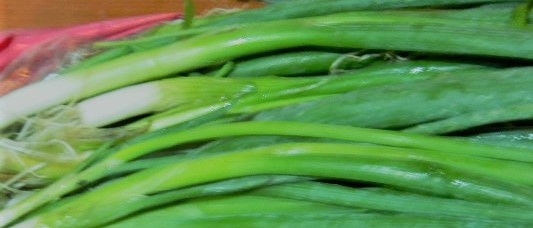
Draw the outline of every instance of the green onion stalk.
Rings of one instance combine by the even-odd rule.
[[[0,98],[0,128],[5,128],[24,117],[70,101],[82,99],[125,86],[184,72],[240,57],[270,51],[309,46],[397,50],[449,54],[481,55],[527,59],[532,59],[533,42],[530,38],[532,31],[528,29],[496,27],[488,25],[466,26],[435,21],[426,21],[416,17],[357,17],[353,14],[347,13],[316,18],[264,23],[260,25],[246,26],[220,32],[214,35],[203,35],[160,48],[132,54],[91,67],[72,72],[67,75],[44,81],[23,88]]]
[[[268,186],[254,190],[253,194],[275,197],[295,199],[356,208],[364,208],[373,210],[432,215],[437,216],[471,217],[478,218],[506,219],[510,221],[522,220],[531,222],[531,218],[528,211],[523,208],[489,204],[482,202],[475,202],[431,196],[375,187],[356,188],[312,181],[311,181]],[[434,206],[439,204],[439,208]]]
[[[64,177],[25,200],[1,212],[0,217],[3,225],[8,224],[43,205],[56,200],[63,195],[106,176],[115,168],[132,160],[153,152],[191,142],[198,142],[223,137],[254,135],[277,135],[325,138],[378,144],[382,145],[430,150],[450,154],[459,154],[470,156],[507,160],[519,162],[533,162],[533,153],[528,149],[512,149],[478,144],[467,141],[381,130],[356,128],[352,127],[290,122],[244,122],[240,123],[217,124],[201,126],[184,131],[178,127],[173,132],[172,128],[164,129],[142,136],[106,153],[110,154],[97,160],[91,165],[76,173],[72,173]],[[346,164],[346,167],[358,167],[343,163],[341,158],[331,160],[333,167],[342,167],[338,164]],[[418,170],[425,173],[421,176],[415,175],[412,177],[421,177],[427,175],[427,166],[423,164],[424,170]],[[172,172],[160,171],[166,173],[168,178],[174,177]],[[266,163],[260,163],[256,168],[264,166],[271,167]],[[265,150],[264,154],[274,152],[271,150]],[[402,161],[390,164],[402,165]],[[232,156],[232,152],[222,156]],[[185,180],[180,177],[172,180]],[[525,194],[521,191],[517,191],[519,195]],[[527,197],[519,202],[528,201]],[[242,156],[248,156],[248,153],[242,153]],[[150,178],[143,177],[140,179],[149,180]],[[217,167],[208,162],[210,167]],[[478,185],[472,184],[473,189]],[[314,175],[309,172],[305,175]],[[281,167],[287,167],[280,163]],[[210,169],[201,168],[205,171]],[[319,171],[314,167],[312,170]],[[148,173],[156,171],[145,171]],[[376,159],[379,162],[382,158]],[[522,189],[517,187],[512,189]],[[290,156],[286,159],[290,160]],[[238,169],[242,171],[246,169]]]
[[[84,100],[70,107],[58,107],[59,111],[47,119],[33,118],[26,122],[21,131],[16,133],[15,142],[38,145],[51,141],[61,142],[70,146],[75,153],[93,150],[111,139],[118,141],[146,132],[152,131],[191,120],[228,107],[238,105],[229,109],[232,113],[258,111],[262,109],[291,104],[368,87],[373,87],[391,84],[400,84],[447,75],[459,70],[485,72],[492,69],[478,65],[442,62],[438,61],[401,61],[399,62],[379,62],[353,72],[348,72],[336,77],[325,76],[319,77],[305,77],[292,79],[273,77],[244,78],[240,79],[201,77],[180,77],[153,81],[123,88]],[[155,114],[129,124],[113,128],[98,128],[111,124],[148,114]],[[46,151],[56,149],[40,146],[39,151]],[[20,146],[28,149],[29,145]]]
[[[186,24],[190,25],[191,20],[182,23],[178,22],[163,26],[137,39],[97,43],[95,46],[101,48],[112,48],[102,54],[81,63],[68,70],[70,71],[83,68],[110,60],[128,54],[164,46],[180,40],[206,33],[212,33],[222,26],[232,29],[238,25],[250,23],[258,23],[279,20],[310,17],[350,11],[403,8],[419,7],[431,4],[450,4],[451,9],[440,8],[429,11],[414,11],[418,16],[426,19],[431,18],[451,19],[448,23],[465,24],[474,23],[472,24],[489,23],[493,26],[511,26],[517,24],[523,24],[527,27],[527,22],[533,15],[516,3],[487,4],[476,7],[458,10],[452,8],[462,4],[483,3],[488,3],[492,1],[453,1],[443,2],[439,1],[409,2],[385,2],[362,1],[355,3],[344,0],[338,1],[329,1],[320,0],[314,3],[313,11],[306,7],[294,6],[297,2],[290,1],[286,7],[268,6],[262,9],[240,12],[229,15],[200,18],[194,19],[194,28],[182,25]],[[392,12],[386,12],[390,14],[409,15],[404,8],[402,11]],[[360,12],[364,14],[379,14],[384,12]],[[321,5],[321,10],[316,10],[317,5]]]
[[[533,207],[532,187],[512,184],[491,179],[472,176],[467,172],[459,172],[455,168],[440,166],[435,163],[429,163],[405,156],[397,158],[380,154],[381,150],[388,151],[388,147],[349,144],[307,143],[284,144],[198,157],[197,159],[188,159],[181,162],[152,168],[141,171],[96,188],[79,196],[76,200],[70,201],[29,218],[14,227],[37,226],[70,227],[75,226],[97,226],[111,221],[114,217],[112,212],[136,204],[148,195],[201,184],[233,178],[258,175],[294,175],[330,179],[341,179],[375,183],[448,197],[472,201],[511,205],[527,208]],[[89,210],[92,208],[102,208],[98,210]]]
[[[253,23],[309,17],[345,12],[394,9],[428,7],[436,7],[440,8],[457,6],[464,5],[505,2],[500,0],[463,0],[443,1],[439,0],[421,1],[414,2],[410,1],[392,1],[388,0],[379,2],[366,0],[355,2],[347,0],[316,0],[308,1],[301,0],[297,1],[288,1],[281,4],[271,5],[262,8],[220,15],[211,16],[202,18],[195,18],[192,22],[193,28],[210,28],[224,26],[239,25],[245,23]],[[177,23],[159,27],[154,32],[147,34],[150,38],[172,34],[177,34],[192,29],[188,28],[184,29],[182,23]],[[501,22],[506,20],[498,20],[493,17],[486,17],[487,20],[492,20],[496,22]],[[511,17],[513,12],[507,12],[504,16]],[[491,10],[480,6],[479,11],[484,10]],[[499,5],[501,12],[505,5]],[[472,11],[478,11],[475,7]]]
[[[369,87],[310,101],[306,101],[259,111],[253,118],[262,121],[292,121],[333,124],[385,129],[393,129],[428,134],[442,134],[456,132],[494,123],[518,120],[527,120],[532,118],[531,106],[533,102],[530,89],[533,84],[531,76],[533,68],[529,67],[514,67],[505,69],[495,69],[488,71],[451,71],[448,76],[436,77],[429,80],[420,80],[407,83],[393,83],[375,87]],[[244,112],[254,108],[253,103],[243,107],[238,104],[230,112]],[[492,88],[487,90],[488,80]]]

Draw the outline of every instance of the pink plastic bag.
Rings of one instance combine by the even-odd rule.
[[[8,31],[0,34],[0,96],[4,95],[27,84],[40,80],[45,76],[56,71],[63,65],[70,55],[96,41],[120,39],[146,30],[163,22],[176,19],[180,16],[174,13],[170,13],[111,20],[60,29]]]

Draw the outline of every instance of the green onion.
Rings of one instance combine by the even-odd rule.
[[[519,220],[531,222],[532,219],[528,210],[523,208],[472,202],[459,200],[442,198],[380,188],[353,188],[330,184],[315,182],[299,182],[267,187],[255,190],[253,194],[275,197],[286,198],[317,202],[327,204],[357,208],[364,208],[381,211],[389,211],[427,215],[440,216],[466,217],[471,218],[500,219],[510,221],[515,221]]]
[[[488,72],[449,72],[457,75],[410,82],[362,89],[351,92],[286,106],[260,112],[254,118],[261,121],[293,121],[347,125],[363,127],[398,129],[413,127],[407,130],[424,133],[446,133],[470,128],[476,126],[508,120],[526,119],[531,116],[529,107],[533,104],[533,98],[530,94],[530,88],[533,82],[530,76],[533,68],[513,68]],[[487,89],[487,81],[491,81],[494,85]],[[302,116],[301,113],[310,113]]]
[[[531,227],[533,223],[529,213],[533,207],[533,151],[530,134],[533,103],[532,86],[533,35],[531,1],[477,0],[383,0],[291,0],[259,9],[193,19],[193,1],[187,1],[185,20],[164,25],[137,38],[95,44],[99,54],[48,79],[0,97],[0,227],[129,227],[133,226],[186,227],[224,226],[231,227],[376,226],[423,227]]]
[[[227,197],[194,201],[158,209],[144,213],[140,216],[125,219],[112,224],[108,227],[154,226],[161,227],[174,227],[178,226],[193,227],[225,226],[230,227],[247,227],[251,226],[258,227],[264,227],[281,226],[286,225],[291,227],[296,224],[299,219],[311,216],[316,216],[319,218],[313,217],[313,221],[328,218],[334,219],[341,217],[334,216],[338,213],[349,214],[360,219],[360,211],[315,203],[269,197],[251,196],[243,195],[245,196]],[[327,224],[332,222],[321,222]],[[357,218],[352,218],[353,222]]]
[[[128,161],[157,150],[163,149],[189,142],[201,141],[221,137],[226,137],[244,135],[276,135],[297,136],[318,137],[372,143],[393,146],[426,149],[448,153],[458,153],[466,155],[497,158],[527,162],[533,161],[533,153],[529,150],[512,149],[481,145],[465,141],[439,138],[427,136],[368,129],[360,129],[351,127],[314,124],[279,122],[249,122],[245,123],[237,123],[213,125],[208,125],[192,129],[186,131],[166,129],[149,134],[122,146],[118,151],[78,174],[68,175],[24,201],[0,213],[1,221],[8,223],[20,216],[46,203],[54,200],[58,197],[78,188],[85,183],[102,178],[110,170]],[[213,165],[209,167],[217,167]]]
[[[283,144],[273,146],[184,160],[183,162],[147,169],[120,179],[83,194],[75,201],[68,202],[47,212],[41,213],[25,222],[39,226],[96,226],[110,218],[118,206],[129,207],[138,200],[142,200],[143,196],[179,188],[232,178],[253,175],[276,174],[309,176],[334,179],[342,179],[380,183],[403,188],[469,200],[533,207],[533,196],[530,189],[526,187],[513,188],[508,184],[501,186],[492,180],[472,179],[465,174],[456,172],[434,164],[429,167],[425,163],[414,160],[399,160],[395,158],[375,155],[381,148],[377,147],[375,152],[371,147],[354,145],[332,144]],[[98,210],[89,210],[89,208],[102,208]]]
[[[162,228],[179,226],[194,227],[210,227],[214,226],[221,227],[264,227],[281,226],[301,228],[312,227],[401,227],[410,228],[414,226],[429,227],[529,227],[531,224],[512,221],[512,222],[489,219],[474,219],[442,217],[426,217],[418,215],[394,215],[372,214],[358,214],[351,212],[321,212],[309,211],[309,214],[302,215],[302,214],[269,213],[246,214],[230,216],[215,216],[192,219],[186,219],[174,218],[171,214],[172,210],[166,211],[162,210],[152,214],[152,213],[129,220],[110,226],[115,228],[137,226],[150,226],[155,224]],[[157,220],[169,222],[153,223]]]
[[[307,19],[267,23],[260,25],[247,26],[213,35],[200,36],[160,48],[132,54],[92,67],[72,72],[68,75],[28,86],[0,98],[0,127],[4,128],[23,117],[72,100],[81,99],[124,86],[148,80],[160,78],[172,73],[178,73],[195,69],[231,59],[259,53],[295,47],[317,46],[416,51],[449,54],[483,55],[529,59],[533,59],[533,41],[528,38],[532,35],[530,30],[505,28],[483,25],[466,27],[433,21],[426,22],[415,17],[405,16],[379,17],[354,17],[354,14],[344,14]],[[335,34],[335,39],[331,39],[331,34]]]

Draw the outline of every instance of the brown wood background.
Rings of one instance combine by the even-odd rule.
[[[18,28],[39,28],[60,27],[120,17],[133,16],[162,12],[183,12],[184,0],[0,0],[0,30]],[[257,0],[195,0],[197,13],[202,15],[208,12],[214,8],[224,8],[228,9],[237,8],[253,8],[260,7],[261,3]]]

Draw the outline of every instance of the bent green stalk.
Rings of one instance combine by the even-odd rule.
[[[484,25],[468,27],[423,21],[416,17],[393,17],[380,20],[376,18],[357,18],[350,14],[343,14],[317,18],[266,23],[261,25],[245,26],[211,35],[203,35],[167,46],[133,54],[91,67],[72,72],[66,75],[27,86],[0,98],[0,128],[4,128],[21,118],[69,101],[81,99],[121,87],[207,66],[239,57],[270,51],[296,47],[314,46],[416,51],[450,54],[486,55],[491,56],[533,59],[533,40],[529,39],[533,34],[533,30],[496,27]]]

